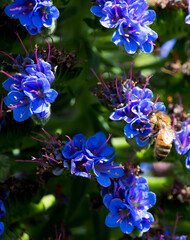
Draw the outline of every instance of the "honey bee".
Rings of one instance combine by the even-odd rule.
[[[174,137],[174,131],[171,124],[171,120],[169,116],[164,113],[160,111],[156,110],[157,111],[152,111],[149,116],[151,126],[153,130],[153,133],[150,134],[150,137],[154,136],[155,138],[155,142],[154,153],[157,160],[160,161],[166,158],[168,155],[172,146],[172,144]]]

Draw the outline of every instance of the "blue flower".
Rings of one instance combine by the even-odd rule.
[[[149,191],[148,185],[146,179],[142,177],[136,177],[133,173],[129,173],[129,176],[121,178],[116,182],[114,182],[114,191],[111,193],[107,193],[104,197],[103,201],[105,205],[109,210],[110,212],[106,218],[105,222],[108,227],[116,227],[120,226],[121,230],[126,234],[131,233],[135,226],[138,231],[145,232],[149,230],[150,226],[154,221],[153,217],[147,210],[151,208],[155,204],[156,200],[156,195]]]
[[[38,78],[35,76],[31,76],[33,77],[28,77],[24,79],[26,80],[22,83],[23,87],[22,86],[25,95],[29,97],[30,101],[30,105],[32,112],[38,116],[36,117],[43,118],[50,114],[50,104],[48,103],[53,103],[58,94],[55,90],[50,88],[50,86],[49,81],[45,78]]]
[[[165,111],[165,107],[163,103],[161,102],[157,102],[158,98],[158,96],[154,103],[151,101],[153,97],[153,94],[151,90],[147,88],[146,87],[150,78],[149,78],[145,84],[144,88],[143,89],[139,87],[132,84],[132,79],[128,80],[128,82],[126,85],[125,99],[124,101],[126,105],[126,106],[116,109],[112,114],[111,112],[110,119],[113,120],[123,120],[128,123],[124,128],[124,133],[127,137],[128,138],[132,138],[136,137],[136,141],[139,146],[144,147],[149,141],[149,137],[147,140],[146,137],[148,136],[153,132],[152,125],[151,127],[149,116],[150,113],[155,110],[164,112]]]
[[[129,54],[133,54],[137,51],[138,47],[140,48],[142,52],[149,53],[153,51],[153,45],[152,41],[156,40],[158,36],[157,35],[157,34],[147,27],[142,26],[138,23],[127,23],[124,19],[120,24],[118,30],[115,31],[113,35],[112,40],[116,45],[120,45],[124,44],[125,49]]]
[[[2,235],[4,231],[4,226],[3,222],[0,222],[0,235]]]
[[[174,46],[177,40],[176,39],[172,39],[170,40],[166,41],[168,42],[163,43],[161,47],[160,48],[160,57],[161,59],[165,59],[167,57]]]
[[[110,204],[109,207],[110,212],[106,218],[105,223],[108,227],[116,227],[120,226],[121,230],[126,234],[128,234],[132,232],[134,228],[135,222],[132,216],[129,211],[128,205],[120,199],[116,199],[118,198],[114,199],[113,199]],[[139,222],[139,219],[138,220]]]
[[[106,2],[102,10],[104,14],[104,15],[100,20],[101,25],[107,28],[116,28],[125,17],[128,13],[127,14],[128,7],[127,3],[124,1],[118,0],[114,0],[116,1],[106,1]]]
[[[50,84],[51,83],[54,81],[55,77],[52,71],[51,70],[51,65],[47,62],[42,59],[38,59],[37,62],[37,64],[33,64],[33,63],[29,65],[28,63],[25,68],[25,72],[30,75],[40,77],[46,77]]]
[[[109,28],[114,28],[119,27],[114,33],[111,40],[117,45],[124,45],[125,49],[129,54],[134,54],[139,47],[142,52],[149,53],[153,51],[153,41],[157,39],[158,37],[157,33],[147,26],[152,24],[156,16],[155,11],[151,10],[147,10],[149,6],[147,5],[146,1],[138,1],[132,0],[128,1],[124,0],[112,0],[108,1],[96,1],[97,6],[93,6],[90,11],[97,16],[101,17],[100,22],[104,27]]]
[[[183,235],[179,237],[176,237],[176,240],[186,240],[187,238]]]
[[[5,81],[2,83],[4,84],[2,84],[5,89],[6,90],[10,92],[10,91],[14,90],[18,90],[18,91],[22,89],[22,81],[28,76],[25,74],[18,73],[14,75],[9,78]]]
[[[64,148],[62,152],[64,158],[70,161],[71,169],[71,173],[75,175],[84,177],[91,178],[90,170],[92,170],[99,184],[105,187],[111,186],[111,178],[121,178],[124,174],[123,167],[118,163],[112,161],[115,156],[114,154],[111,158],[107,158],[112,155],[114,151],[113,147],[106,145],[111,135],[106,139],[105,133],[99,132],[93,136],[86,140],[86,138],[81,134],[75,135],[72,140],[67,136],[70,141],[66,143]]]
[[[190,24],[190,5],[190,1],[188,1],[188,12],[189,14],[186,16],[185,21],[186,24]]]
[[[176,132],[174,140],[175,147],[178,154],[183,155],[187,154],[186,157],[185,164],[188,170],[190,170],[190,137],[190,121],[188,118],[187,121],[182,123],[182,129],[180,131]]]
[[[102,17],[104,14],[102,10],[105,4],[105,2],[108,0],[96,0],[95,4],[97,5],[91,7],[91,12],[95,15],[99,17]]]
[[[123,166],[116,162],[112,162],[112,160],[107,161],[103,161],[101,160],[99,161],[94,161],[93,165],[92,166],[93,171],[96,177],[99,184],[104,187],[107,187],[111,185],[111,179],[109,178],[119,178],[123,176],[124,175]]]
[[[6,213],[4,205],[1,199],[0,202],[0,219],[5,216]],[[4,231],[4,226],[3,222],[0,222],[0,235],[2,235]]]
[[[10,91],[7,96],[4,98],[4,102],[9,108],[13,110],[13,116],[16,121],[20,122],[25,120],[29,118],[33,113],[30,106],[30,99],[22,92],[14,91]]]
[[[25,70],[25,69],[27,66],[28,65],[33,65],[34,63],[34,62],[30,56],[30,53],[29,56],[25,58],[21,55],[18,55],[16,58],[16,62],[14,62],[12,66],[13,68],[14,69],[22,73],[27,74]]]
[[[26,28],[30,34],[34,35],[41,32],[41,27],[49,27],[53,24],[52,23],[53,20],[58,18],[59,17],[59,13],[58,9],[54,6],[52,6],[52,1],[50,0],[43,1],[41,0],[33,0],[29,1],[21,0],[14,0],[10,5],[5,8],[5,13],[10,17],[15,19],[19,19],[21,24],[26,27]]]
[[[13,110],[13,116],[16,121],[23,121],[29,118],[30,116],[35,114],[39,118],[44,118],[50,115],[50,106],[55,100],[58,94],[55,90],[50,88],[50,84],[54,81],[55,77],[51,69],[51,65],[47,62],[38,58],[36,49],[35,55],[37,64],[29,57],[24,58],[22,55],[18,55],[13,65],[12,64],[13,68],[21,72],[14,75],[13,76],[8,73],[1,71],[1,72],[10,77],[5,81],[3,83],[3,87],[9,92],[8,96],[4,98],[4,101],[7,106]]]
[[[84,148],[86,137],[82,134],[78,134],[74,136],[72,140],[69,137],[70,141],[66,143],[64,148],[62,152],[63,155],[65,159],[71,160],[72,159],[82,159],[84,155]]]
[[[0,202],[0,219],[5,216],[6,213],[4,205],[1,199]]]
[[[181,155],[182,154],[184,155],[185,154],[189,151],[190,147],[190,121],[188,118],[187,121],[182,124],[182,129],[180,131],[176,132],[176,136],[174,140],[175,147],[177,152]]]
[[[111,136],[110,134],[107,140],[106,137],[104,133],[102,132],[98,132],[93,136],[91,137],[86,141],[85,150],[87,157],[88,160],[90,160],[92,159],[93,161],[99,159],[97,160],[102,160],[105,158],[109,157],[114,152],[114,148],[110,146],[107,145],[108,140],[109,140]]]

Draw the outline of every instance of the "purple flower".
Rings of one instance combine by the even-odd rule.
[[[30,34],[34,35],[41,32],[41,27],[49,27],[53,24],[52,23],[53,20],[58,18],[59,17],[59,13],[58,9],[54,6],[52,6],[52,1],[50,0],[43,1],[41,0],[32,0],[28,1],[22,0],[14,0],[10,5],[5,8],[5,13],[10,17],[15,19],[19,19],[21,24],[26,27],[26,28]]]

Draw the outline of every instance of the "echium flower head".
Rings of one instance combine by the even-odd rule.
[[[176,150],[181,156],[181,154],[183,155],[187,154],[186,157],[185,163],[186,167],[190,170],[190,137],[190,121],[188,118],[182,125],[182,129],[180,131],[176,132],[174,142]]]
[[[115,31],[111,39],[114,44],[119,45],[124,45],[126,51],[130,54],[134,54],[139,47],[142,52],[149,53],[153,51],[153,45],[154,45],[153,41],[157,39],[158,37],[157,33],[147,26],[152,24],[154,20],[156,15],[154,10],[147,10],[149,6],[147,4],[146,0],[134,1],[136,0],[111,0],[104,3],[105,4],[100,3],[100,5],[91,7],[91,10],[95,15],[101,17],[100,21],[101,25],[107,28],[114,28],[118,27],[118,30]]]
[[[112,161],[115,156],[114,154],[111,158],[107,158],[115,151],[112,147],[107,145],[110,135],[107,141],[104,133],[100,132],[97,133],[86,141],[86,137],[82,134],[78,134],[73,137],[73,139],[66,135],[69,140],[68,142],[62,141],[62,136],[60,135],[53,136],[48,133],[42,128],[47,137],[39,133],[35,133],[43,139],[39,139],[33,136],[32,138],[45,144],[45,147],[42,148],[41,153],[39,158],[32,157],[32,160],[25,160],[31,162],[36,162],[40,163],[39,169],[39,173],[41,176],[45,172],[51,172],[55,175],[59,175],[65,170],[70,168],[71,174],[78,176],[83,176],[81,177],[91,178],[91,171],[96,178],[99,184],[104,187],[109,187],[111,184],[111,178],[121,178],[124,174],[123,166],[121,164]],[[24,161],[23,159],[18,161]]]
[[[124,20],[120,23],[118,30],[115,31],[113,35],[111,40],[117,45],[124,45],[126,51],[130,54],[134,54],[137,50],[139,47],[142,52],[149,53],[153,51],[153,45],[154,45],[152,41],[156,40],[158,36],[157,35],[154,31],[147,27],[145,27],[138,23],[129,22],[131,23],[129,23]]]
[[[153,94],[151,90],[146,87],[149,81],[150,77],[147,80],[143,88],[136,86],[132,80],[132,73],[126,84],[125,100],[123,108],[117,108],[110,116],[110,120],[124,120],[127,124],[124,129],[124,133],[128,139],[135,137],[138,145],[144,147],[149,141],[149,137],[147,140],[146,138],[153,130],[150,123],[149,116],[151,112],[156,110],[159,111],[165,111],[165,105],[161,102],[157,102],[159,97],[157,97],[155,102],[152,102]]]
[[[43,143],[44,144],[41,150],[38,158],[32,156],[32,160],[27,160],[25,161],[34,162],[38,162],[39,164],[37,173],[42,179],[45,172],[51,172],[56,176],[61,174],[64,170],[68,170],[69,167],[65,158],[63,157],[62,152],[65,146],[63,139],[63,136],[59,134],[54,135],[50,135],[46,130],[42,128],[42,131],[46,134],[44,135],[40,133],[33,132],[33,134],[39,135],[37,136],[32,136],[31,138],[38,141]],[[41,138],[36,138],[39,137]]]
[[[105,205],[109,210],[110,212],[106,218],[105,222],[108,227],[116,227],[120,226],[121,230],[126,234],[131,233],[135,226],[138,231],[145,232],[149,230],[150,226],[154,221],[153,217],[147,210],[151,208],[155,204],[156,200],[156,195],[149,191],[148,184],[146,179],[142,177],[136,177],[131,171],[128,176],[129,177],[124,177],[119,179],[119,181],[114,181],[114,188],[113,192],[110,192],[105,195],[103,201]]]
[[[15,59],[3,52],[6,55],[13,60],[14,64],[12,64],[13,68],[20,72],[12,76],[8,73],[1,71],[1,72],[10,77],[5,81],[3,83],[3,87],[10,93],[4,98],[4,102],[9,108],[13,110],[13,116],[15,120],[20,122],[25,120],[34,114],[38,118],[47,118],[50,114],[50,106],[55,100],[58,94],[55,90],[50,87],[50,84],[54,81],[55,77],[51,69],[51,65],[47,62],[39,58],[38,54],[36,49],[34,53],[34,59],[31,59],[29,54],[20,38],[18,34],[17,34],[28,56],[25,58],[20,55]]]
[[[111,181],[110,178],[118,178],[124,175],[123,167],[120,164],[112,161],[115,156],[114,154],[111,158],[107,158],[112,155],[114,151],[113,147],[107,145],[108,140],[111,136],[110,135],[106,141],[105,133],[99,132],[93,136],[86,140],[83,134],[75,135],[72,140],[67,136],[70,141],[66,143],[64,148],[62,152],[63,156],[71,166],[71,173],[75,175],[89,178],[91,177],[90,170],[92,170],[100,185],[107,187],[111,185]]]
[[[26,28],[31,35],[34,35],[41,32],[41,28],[44,26],[45,27],[50,27],[52,24],[53,20],[58,18],[59,17],[59,13],[58,9],[54,6],[52,6],[53,4],[51,0],[44,0],[46,1],[40,0],[32,0],[28,1],[22,0],[14,0],[10,5],[5,8],[5,13],[10,17],[15,19],[19,19],[21,24],[26,27]]]

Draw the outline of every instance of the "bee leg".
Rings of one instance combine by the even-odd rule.
[[[156,136],[157,132],[153,133],[148,134],[146,137],[140,137],[140,139],[143,143],[144,142],[150,138],[150,137],[154,137],[155,140],[156,138]]]

